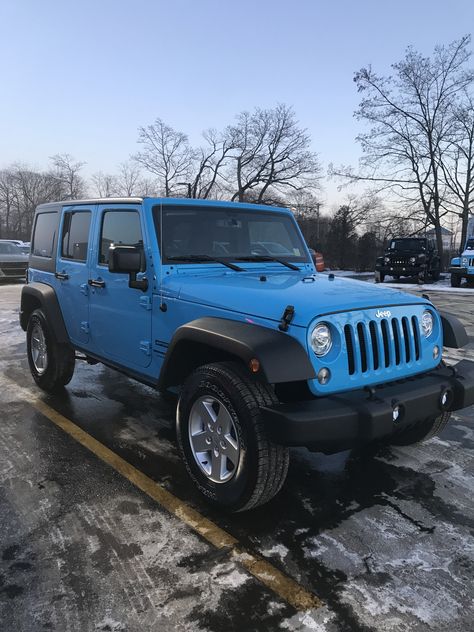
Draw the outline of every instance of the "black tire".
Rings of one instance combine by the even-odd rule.
[[[385,274],[378,272],[376,272],[375,275],[375,283],[383,283],[385,278]]]
[[[440,269],[438,268],[439,269],[434,269],[432,272],[432,280],[436,282],[437,281],[440,279]]]
[[[56,340],[48,324],[43,311],[37,308],[30,316],[27,328],[27,353],[30,370],[34,380],[39,387],[48,392],[53,392],[61,389],[70,382],[73,376],[75,365],[75,354],[74,350],[70,345],[64,344],[59,344]],[[40,364],[37,358],[36,363],[33,356],[36,352],[36,345],[38,344],[34,339],[34,334],[40,331],[42,332],[43,340],[43,344],[46,353],[43,367],[38,368],[37,364]]]
[[[441,416],[428,418],[411,427],[405,429],[395,433],[390,439],[391,445],[404,446],[427,441],[433,437],[441,433],[448,423],[451,416],[451,412],[445,412],[440,415]]]
[[[426,281],[426,273],[424,272],[420,272],[417,277],[417,281],[420,285],[425,283]]]
[[[274,443],[267,437],[260,411],[261,406],[272,405],[278,401],[273,391],[268,385],[256,380],[238,363],[228,362],[204,365],[194,371],[185,382],[179,399],[177,413],[177,435],[179,448],[189,475],[201,493],[212,503],[234,512],[247,510],[266,503],[278,493],[286,479],[289,462],[289,448]],[[238,463],[232,469],[231,478],[222,482],[213,481],[198,463],[191,446],[190,429],[193,406],[207,397],[215,403],[219,411],[222,404],[233,425],[239,450]],[[208,455],[212,461],[211,450]]]
[[[461,275],[453,273],[451,275],[451,287],[460,287],[462,278]]]

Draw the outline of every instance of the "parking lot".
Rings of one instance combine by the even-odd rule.
[[[370,631],[474,630],[474,457],[474,408],[455,415],[442,436],[420,446],[352,451],[329,457],[294,448],[288,479],[281,493],[269,504],[246,514],[226,515],[210,509],[193,489],[177,453],[173,426],[174,406],[150,389],[104,367],[78,362],[74,378],[62,396],[47,396],[34,386],[26,361],[25,336],[17,321],[21,284],[0,285],[0,629],[5,632],[50,630],[67,631],[258,631],[262,630]],[[448,358],[474,357],[474,289],[454,292],[437,291],[434,285],[428,292],[435,305],[457,315],[465,324],[471,341],[466,349],[452,352]],[[409,286],[412,292],[427,291]]]

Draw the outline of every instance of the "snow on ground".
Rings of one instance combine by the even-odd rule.
[[[389,276],[388,281],[384,281],[382,286],[397,289],[434,291],[439,292],[448,292],[468,294],[474,295],[474,287],[465,285],[459,288],[453,288],[450,284],[450,277],[446,274],[438,281],[424,284],[410,283],[408,277],[397,282]],[[358,272],[347,270],[334,270],[332,271],[325,271],[324,274],[333,273],[335,276],[353,278],[375,283],[374,272]]]

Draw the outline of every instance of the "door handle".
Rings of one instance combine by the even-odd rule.
[[[56,272],[55,275],[56,278],[62,280],[67,280],[69,279],[69,275],[66,273],[62,273]]]
[[[105,286],[105,281],[100,280],[96,279],[89,279],[88,282],[89,285],[93,287],[102,288],[106,287]]]

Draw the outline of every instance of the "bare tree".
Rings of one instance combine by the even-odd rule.
[[[206,141],[206,145],[193,152],[192,159],[192,176],[188,188],[188,196],[194,198],[209,198],[211,194],[215,197],[219,196],[219,191],[224,180],[222,173],[223,169],[228,163],[230,154],[232,150],[232,146],[228,139],[225,135],[221,135],[215,130],[211,129],[203,133],[204,140]]]
[[[310,137],[305,129],[300,128],[290,107],[281,104],[272,109],[256,109],[253,113],[243,112],[237,117],[237,123],[228,127],[226,133],[233,160],[229,179],[235,188],[231,200],[245,201],[250,191],[257,191],[256,201],[260,203],[273,195],[293,189],[298,190],[310,186],[316,189],[322,174],[316,155],[310,149]]]
[[[133,159],[141,165],[148,171],[156,175],[158,179],[158,183],[164,195],[168,197],[180,190],[182,181],[189,182],[193,154],[186,135],[176,131],[157,117],[154,123],[146,127],[140,127],[138,142],[143,145],[143,150],[134,155]]]
[[[119,166],[116,178],[117,191],[120,196],[130,197],[138,195],[141,195],[142,188],[141,183],[141,171],[136,162],[130,161],[122,162]]]
[[[364,154],[361,160],[361,171],[358,175],[349,169],[331,170],[335,174],[357,181],[363,180],[374,183],[380,191],[389,191],[397,194],[411,214],[421,211],[426,223],[432,225],[436,232],[438,251],[442,252],[441,218],[448,212],[445,206],[446,190],[441,163],[444,159],[444,149],[453,133],[452,108],[459,97],[473,81],[473,72],[465,69],[470,56],[469,46],[470,37],[466,36],[446,46],[437,46],[431,58],[424,57],[412,48],[408,49],[403,60],[393,65],[394,75],[387,77],[379,76],[370,67],[361,69],[354,77],[358,90],[363,96],[356,115],[359,120],[369,123],[371,127],[368,132],[358,136]]]
[[[448,193],[447,207],[461,219],[461,246],[464,246],[466,240],[468,220],[474,204],[474,103],[472,97],[466,93],[463,103],[453,109],[453,125],[455,132],[449,142],[443,156],[439,161]]]
[[[75,161],[73,157],[67,153],[53,155],[50,159],[53,164],[53,170],[51,174],[56,180],[60,186],[60,194],[57,199],[78,199],[84,196],[86,188],[84,180],[80,174],[81,170],[86,163]]]
[[[117,181],[117,176],[110,174],[106,174],[100,171],[95,173],[91,176],[91,180],[93,185],[93,189],[98,198],[105,198],[110,197],[119,196],[119,185]]]

